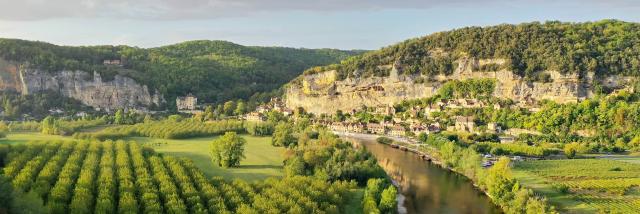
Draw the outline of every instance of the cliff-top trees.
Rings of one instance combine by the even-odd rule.
[[[234,132],[226,132],[223,136],[213,141],[211,145],[211,157],[214,164],[226,168],[231,167],[239,165],[241,160],[245,158],[244,153],[244,145],[246,144],[246,140],[238,135]]]
[[[506,69],[529,80],[540,81],[548,81],[548,76],[541,71],[550,70],[568,73],[594,72],[598,75],[620,74],[638,76],[640,69],[640,49],[637,45],[640,32],[640,24],[613,20],[604,20],[596,22],[574,23],[551,22],[541,23],[537,22],[514,25],[501,25],[486,27],[469,27],[443,32],[436,33],[420,38],[410,39],[400,43],[344,60],[340,63],[319,68],[308,69],[304,74],[333,70],[337,70],[339,80],[348,77],[389,76],[389,69],[381,69],[378,65],[400,64],[402,73],[427,75],[450,74],[457,68],[457,61],[467,57],[479,59],[505,59],[500,63],[488,63],[473,69],[487,71]]]

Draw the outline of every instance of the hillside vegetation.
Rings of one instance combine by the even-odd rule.
[[[564,73],[575,73],[594,72],[598,75],[620,74],[636,76],[640,75],[640,24],[613,20],[603,20],[598,22],[568,23],[555,21],[542,23],[536,22],[514,25],[508,24],[486,27],[467,27],[450,31],[435,33],[424,37],[412,39],[358,56],[352,57],[337,64],[309,69],[304,73],[311,73],[337,69],[340,78],[359,76],[387,76],[390,69],[378,66],[397,63],[405,74],[416,74],[431,75],[451,73],[457,65],[455,61],[464,57],[473,57],[481,59],[499,58],[505,60],[504,65],[490,64],[484,66],[483,70],[507,69],[530,80],[541,80],[540,70],[554,70]]]
[[[122,74],[133,78],[140,82],[158,90],[171,102],[177,97],[191,92],[206,102],[216,102],[234,99],[245,99],[258,92],[268,92],[278,88],[299,74],[308,67],[335,63],[349,56],[359,53],[359,51],[345,51],[329,49],[302,49],[275,47],[249,47],[223,41],[192,41],[149,49],[125,46],[93,46],[81,47],[59,46],[46,43],[12,39],[0,39],[0,58],[28,65],[31,67],[53,72],[68,70],[98,71],[105,79],[113,78],[114,74]],[[103,65],[103,60],[121,59],[125,62],[123,67]]]

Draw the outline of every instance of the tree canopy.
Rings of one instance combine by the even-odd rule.
[[[244,153],[244,145],[246,144],[246,140],[238,135],[234,132],[226,132],[223,136],[213,141],[211,145],[211,157],[214,164],[225,168],[237,166],[239,165],[241,160],[245,158]]]
[[[532,80],[545,80],[539,71],[554,70],[564,73],[576,73],[593,72],[597,75],[618,74],[640,76],[640,24],[614,20],[603,20],[595,22],[572,23],[553,21],[542,23],[536,22],[514,25],[508,24],[486,27],[467,27],[449,31],[435,33],[424,37],[411,39],[379,50],[352,57],[337,64],[309,69],[304,73],[311,73],[337,69],[340,78],[359,76],[388,76],[390,69],[380,65],[398,64],[401,68],[400,73],[432,75],[451,73],[457,66],[455,61],[464,57],[473,57],[481,59],[505,59],[502,67],[494,65],[483,66],[480,70],[493,70],[504,68],[512,71],[516,74]]]

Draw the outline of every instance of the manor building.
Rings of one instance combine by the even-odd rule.
[[[186,96],[182,97],[182,96],[176,98],[176,103],[178,112],[179,111],[191,111],[196,110],[197,106],[197,97],[193,96],[191,93]]]

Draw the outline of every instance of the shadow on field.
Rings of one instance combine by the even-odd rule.
[[[249,169],[282,169],[283,167],[284,166],[274,165],[245,165],[239,164],[241,165],[234,168]]]

